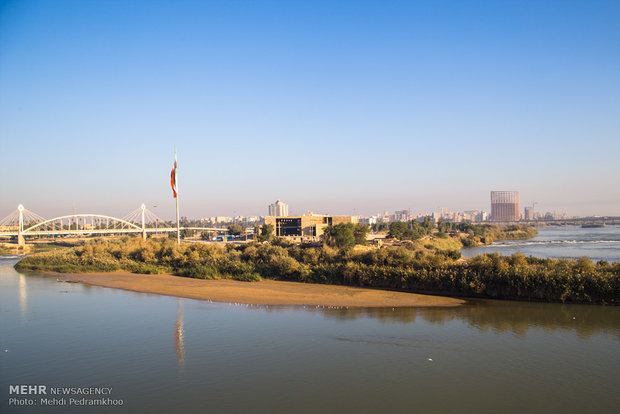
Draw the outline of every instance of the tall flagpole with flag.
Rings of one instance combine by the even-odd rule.
[[[178,186],[178,182],[177,163],[177,159],[176,146],[175,148],[175,157],[174,166],[171,172],[171,184],[173,192],[173,196],[176,200],[176,212],[177,234],[177,244],[180,244],[180,237],[179,214],[179,209]]]

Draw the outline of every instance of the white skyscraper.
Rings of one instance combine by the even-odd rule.
[[[277,200],[274,204],[270,204],[269,207],[269,216],[288,216],[288,205],[284,203],[280,200]]]

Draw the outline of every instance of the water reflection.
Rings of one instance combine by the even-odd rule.
[[[185,364],[184,336],[183,317],[183,303],[181,297],[178,299],[177,318],[175,324],[175,330],[174,334],[175,340],[175,347],[176,355],[178,363],[180,369],[183,369]]]
[[[27,283],[26,278],[23,274],[19,274],[18,288],[19,294],[20,315],[22,319],[26,319],[28,294],[27,291]]]
[[[274,313],[296,311],[322,314],[327,319],[345,321],[360,319],[375,319],[385,323],[399,323],[406,324],[415,323],[418,318],[428,323],[443,326],[455,321],[460,321],[483,332],[493,331],[500,333],[508,332],[520,336],[525,335],[530,329],[542,329],[549,332],[560,331],[573,331],[581,337],[586,338],[596,334],[610,334],[620,337],[620,308],[616,306],[586,305],[509,301],[484,299],[468,299],[466,305],[456,307],[368,308],[324,306],[245,305],[241,306]]]
[[[589,337],[595,334],[605,333],[620,336],[620,313],[618,307],[608,306],[572,305],[486,300],[472,300],[465,306],[450,308],[348,308],[308,308],[313,312],[322,312],[326,318],[347,321],[364,318],[376,319],[386,323],[414,323],[418,317],[429,323],[437,325],[445,325],[453,321],[461,321],[481,331],[509,332],[519,335],[524,335],[531,329],[541,329],[551,332],[564,330],[576,332],[580,337]]]

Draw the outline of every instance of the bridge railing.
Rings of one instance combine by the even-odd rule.
[[[142,231],[142,228],[130,222],[115,217],[103,215],[91,214],[76,214],[53,218],[36,224],[23,230],[22,233],[26,234],[38,232],[71,231],[79,231],[83,232],[104,230],[109,231],[129,230]]]

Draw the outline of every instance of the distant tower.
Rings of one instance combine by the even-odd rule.
[[[519,191],[491,191],[491,221],[518,221],[520,217],[519,216],[520,211],[519,206]]]
[[[269,216],[281,217],[289,215],[288,210],[288,205],[284,203],[280,200],[278,200],[274,203],[269,205]]]

